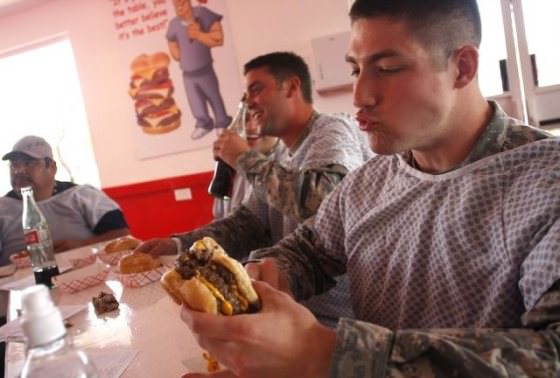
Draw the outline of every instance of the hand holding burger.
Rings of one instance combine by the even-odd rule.
[[[296,302],[287,294],[272,287],[266,283],[256,280],[253,284],[263,306],[258,313],[232,316],[218,316],[192,310],[186,306],[182,306],[181,317],[190,329],[200,345],[220,361],[230,372],[223,371],[221,377],[265,377],[269,378],[298,377],[327,377],[336,342],[335,331],[321,324],[306,307]],[[207,377],[203,374],[189,373],[184,378]]]
[[[181,254],[177,259],[175,268],[168,271],[161,277],[161,283],[164,288],[177,304],[186,304],[190,309],[211,314],[234,315],[258,311],[260,307],[260,301],[257,294],[253,288],[250,278],[241,264],[228,256],[221,246],[209,237],[205,237],[193,244],[189,250]],[[219,370],[219,365],[212,355],[206,352],[202,354],[208,363],[208,371],[213,372]]]
[[[202,347],[206,349],[237,376],[297,377],[304,376],[327,376],[336,341],[335,332],[319,323],[309,310],[296,302],[287,294],[259,281],[252,283],[244,268],[236,261],[228,257],[220,246],[210,238],[204,238],[193,244],[189,251],[178,257],[176,268],[162,276],[162,285],[177,302],[186,304],[182,309],[181,316],[193,333]],[[266,260],[253,272],[282,286],[285,279],[280,277],[273,261]],[[214,281],[215,272],[233,271],[231,276],[240,280],[223,279]],[[239,300],[240,307],[233,304],[236,300],[230,299],[231,292],[248,294],[245,300]],[[229,294],[217,294],[223,286],[234,287]],[[184,377],[198,377],[203,376],[195,373]],[[217,316],[213,314],[237,315],[233,316]],[[228,376],[229,372],[224,372],[222,376]],[[233,284],[223,285],[232,280]],[[246,314],[257,309],[256,313]],[[230,305],[223,304],[230,301]]]

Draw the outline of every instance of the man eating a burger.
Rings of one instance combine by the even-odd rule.
[[[354,100],[361,129],[368,133],[371,149],[380,154],[346,177],[323,202],[316,215],[276,245],[251,255],[264,261],[247,267],[259,281],[253,283],[262,303],[261,312],[235,317],[214,316],[183,307],[182,316],[202,346],[231,371],[220,372],[220,377],[533,377],[560,377],[560,140],[510,117],[497,104],[482,97],[477,79],[481,25],[477,0],[356,0],[351,7],[351,40],[346,58],[354,78]],[[335,331],[322,326],[308,310],[296,302],[331,288],[335,277],[345,273],[349,276],[354,318],[340,318]],[[292,297],[277,288],[289,291]]]
[[[309,68],[302,58],[292,52],[275,52],[256,57],[245,64],[246,100],[253,123],[259,125],[262,135],[278,137],[281,141],[274,152],[275,161],[258,150],[250,148],[246,140],[233,132],[224,131],[214,145],[214,154],[232,167],[252,184],[252,192],[246,201],[229,216],[194,231],[178,235],[174,238],[151,240],[140,246],[140,250],[154,254],[173,254],[189,248],[194,242],[205,236],[211,236],[233,257],[239,260],[245,259],[252,250],[272,245],[295,229],[300,222],[314,215],[322,200],[331,192],[347,173],[363,164],[372,154],[363,133],[348,119],[320,113],[314,109]],[[337,287],[319,298],[314,298],[306,303],[325,323],[333,325],[340,315],[350,316],[347,281],[342,277]]]

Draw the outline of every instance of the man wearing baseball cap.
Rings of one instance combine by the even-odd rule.
[[[71,182],[55,181],[57,166],[54,160],[51,147],[43,138],[36,136],[26,136],[16,142],[12,150],[3,156],[1,160],[8,160],[12,190],[0,199],[0,265],[8,264],[9,255],[25,249],[21,220],[22,212],[21,187],[32,186],[34,193],[34,197],[46,218],[53,238],[55,248],[57,252],[129,234],[128,227],[123,214],[118,205],[101,191],[89,185],[77,185]]]

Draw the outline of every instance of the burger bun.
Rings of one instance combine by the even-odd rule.
[[[142,252],[136,251],[130,253],[125,255],[119,260],[118,264],[118,268],[121,274],[126,274],[139,273],[147,271],[158,268],[161,264],[158,260],[153,258],[151,255]]]
[[[160,281],[163,287],[176,303],[180,305],[184,303],[191,309],[212,314],[218,314],[218,304],[215,297],[206,285],[202,284],[200,280],[196,279],[184,280],[178,272],[173,269],[165,273],[162,277]]]
[[[124,237],[112,241],[106,244],[104,248],[105,253],[114,253],[128,250],[132,250],[139,246],[141,242],[137,239],[132,237]]]
[[[204,268],[197,268],[197,273],[189,279],[185,279],[178,270],[174,268],[164,273],[160,281],[163,287],[177,304],[184,303],[192,309],[213,314],[221,313],[227,315],[256,311],[260,306],[260,300],[252,285],[251,280],[243,266],[236,260],[228,256],[224,250],[211,238],[205,237],[193,244],[188,253],[178,258],[178,265],[184,256],[188,261],[199,263],[194,256],[199,252],[204,253],[211,251],[210,264],[215,264],[228,271],[233,280],[230,284],[233,289],[232,294],[241,305],[237,308],[230,303],[222,291],[208,279],[204,277]]]

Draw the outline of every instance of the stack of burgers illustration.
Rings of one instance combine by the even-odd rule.
[[[143,54],[138,56],[131,63],[130,67],[132,71],[129,93],[133,99],[137,117],[137,122],[144,132],[150,134],[159,134],[168,132],[173,130],[180,126],[181,112],[177,107],[172,96],[174,88],[172,82],[169,77],[169,72],[168,68],[170,61],[169,56],[163,52],[157,52],[151,55]]]

